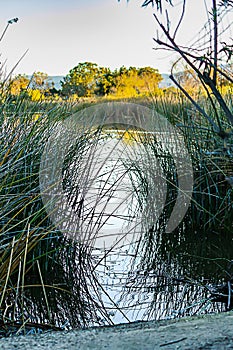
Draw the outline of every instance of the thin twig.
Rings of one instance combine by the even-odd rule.
[[[183,4],[182,11],[179,21],[173,35],[173,39],[175,39],[175,37],[180,26],[184,16],[186,4],[186,0],[183,0]]]
[[[161,344],[160,343],[160,347],[162,347],[173,344],[183,341],[187,339],[187,337],[183,337],[183,338],[169,342]]]

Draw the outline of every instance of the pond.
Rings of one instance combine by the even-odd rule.
[[[187,160],[185,150],[181,150],[182,134],[163,131],[149,131],[140,127],[124,126],[120,123],[108,123],[97,127],[92,126],[81,133],[72,134],[72,142],[64,148],[64,154],[58,162],[58,168],[62,165],[62,186],[54,185],[55,192],[62,187],[62,198],[52,218],[59,221],[59,227],[64,234],[86,247],[86,251],[92,262],[92,273],[96,284],[90,286],[94,295],[98,295],[99,308],[104,309],[106,313],[99,311],[98,324],[130,322],[140,320],[166,319],[204,313],[221,311],[232,308],[231,293],[231,279],[232,273],[231,256],[233,245],[230,230],[225,230],[224,223],[214,225],[213,214],[206,213],[205,202],[213,198],[216,206],[216,192],[206,193],[200,178],[200,158],[194,163],[196,154],[192,155],[194,178],[194,193],[189,192],[193,185],[192,175],[189,171],[188,160],[183,167],[183,159]],[[173,229],[168,231],[168,223],[172,216]],[[181,191],[182,197],[178,205],[178,211],[174,211]],[[230,203],[226,209],[231,211],[231,203],[228,197],[224,199]],[[186,175],[191,183],[183,182]],[[219,227],[219,231],[215,233],[214,228]]]

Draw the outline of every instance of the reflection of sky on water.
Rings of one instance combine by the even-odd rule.
[[[82,163],[87,168],[87,164],[91,164],[89,171],[89,177],[88,181],[83,181],[83,177],[79,177],[78,182],[84,187],[78,189],[81,194],[85,193],[84,205],[85,205],[80,222],[83,236],[88,236],[88,231],[95,231],[95,240],[91,243],[94,247],[92,253],[99,262],[95,272],[97,273],[103,287],[107,294],[100,290],[105,306],[109,309],[109,313],[114,323],[128,322],[129,318],[134,321],[134,316],[127,313],[133,314],[133,310],[125,312],[123,311],[121,297],[126,280],[132,261],[132,257],[134,250],[134,244],[139,238],[142,231],[141,222],[141,213],[139,209],[138,200],[134,186],[139,186],[138,181],[134,174],[129,175],[130,166],[135,162],[138,164],[145,161],[145,148],[135,141],[127,142],[118,137],[105,137],[99,140],[93,156],[93,146],[86,152]],[[70,166],[71,171],[75,169],[76,165],[74,159],[74,164]],[[74,177],[73,182],[77,174],[74,170]],[[95,206],[94,213],[91,209]],[[117,310],[118,306],[122,311]],[[98,220],[101,216],[101,222]]]
[[[147,178],[152,196],[152,200],[158,201],[158,205],[163,205],[162,199],[167,188],[162,186],[159,179],[161,175],[156,156],[148,147],[135,141],[121,139],[114,137],[109,137],[98,140],[93,154],[93,148],[88,149],[82,161],[84,168],[88,168],[89,178],[84,180],[82,176],[78,179],[81,185],[79,189],[80,193],[85,195],[84,206],[80,222],[82,237],[91,237],[93,249],[92,253],[97,262],[95,271],[103,288],[99,292],[113,322],[118,323],[145,319],[148,308],[154,300],[154,291],[147,288],[148,285],[156,285],[156,274],[145,279],[145,288],[141,288],[127,291],[127,285],[129,274],[132,269],[132,262],[135,266],[141,261],[140,252],[135,256],[137,243],[147,226],[147,212],[142,210],[147,201],[143,192],[140,188],[142,184],[131,170],[132,165],[141,166],[143,175],[148,171],[149,177],[153,175],[152,181]],[[157,313],[158,317],[162,317],[165,309],[166,295],[160,297]],[[161,142],[165,142],[170,152],[172,147],[171,136],[164,134]],[[143,271],[134,271],[136,280],[144,282]],[[141,207],[139,203],[138,192],[142,200]],[[153,206],[155,210],[157,203]],[[158,197],[160,192],[162,196]],[[152,219],[153,223],[155,215]]]
[[[138,206],[134,185],[138,186],[136,178],[132,174],[130,179],[129,172],[130,163],[135,162],[139,162],[142,157],[141,149],[134,144],[128,145],[121,140],[114,138],[108,138],[99,142],[95,150],[94,158],[92,152],[92,148],[86,155],[86,162],[90,161],[90,158],[93,157],[90,168],[88,186],[86,182],[83,184],[87,187],[85,190],[85,209],[83,215],[82,229],[85,236],[85,230],[93,230],[92,237],[95,236],[95,247],[101,248],[102,247],[108,248],[115,244],[119,239],[121,243],[126,244],[130,242],[135,234],[141,231],[139,219]],[[132,181],[135,182],[133,187]]]
[[[107,139],[101,140],[95,150],[95,156],[92,165],[90,185],[86,194],[86,207],[90,208],[93,204],[93,197],[97,198],[97,205],[95,209],[95,218],[91,217],[93,229],[100,216],[105,224],[96,230],[95,248],[92,253],[100,263],[98,265],[96,271],[104,289],[99,291],[105,306],[108,310],[112,320],[115,324],[141,319],[145,310],[140,311],[141,307],[132,307],[132,302],[136,293],[130,293],[130,299],[126,302],[122,299],[122,295],[132,263],[132,258],[135,263],[135,246],[142,232],[141,217],[141,213],[139,209],[138,200],[134,186],[140,186],[136,177],[133,173],[129,176],[130,165],[135,162],[139,164],[146,161],[145,148],[136,141],[126,142],[122,139],[112,137]],[[90,229],[88,216],[83,222],[83,230]],[[92,155],[91,151],[85,155],[88,161]],[[105,192],[106,196],[100,197]]]
[[[97,259],[102,259],[105,254],[106,254],[106,257],[98,267],[96,271],[98,275],[104,290],[100,290],[101,296],[106,308],[108,311],[112,321],[116,324],[123,323],[130,321],[135,321],[136,319],[140,319],[143,314],[144,310],[141,310],[141,315],[138,315],[138,318],[135,318],[135,308],[131,304],[134,297],[134,293],[130,293],[130,301],[126,303],[122,298],[122,293],[124,292],[124,288],[127,282],[127,277],[131,267],[134,248],[131,244],[126,245],[120,249],[119,248],[110,253],[106,253],[106,250],[102,249],[95,252]]]

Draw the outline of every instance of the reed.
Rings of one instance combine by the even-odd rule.
[[[136,130],[126,129],[124,133],[119,134],[110,153],[116,152],[120,143],[124,145],[113,165],[105,169],[104,176],[100,166],[92,179],[91,169],[96,166],[96,150],[98,145],[115,138],[103,128],[95,129],[91,126],[81,134],[69,149],[63,168],[64,184],[70,205],[77,207],[85,194],[85,205],[81,206],[78,225],[82,241],[74,241],[64,236],[49,218],[42,202],[39,185],[39,167],[44,146],[57,124],[89,105],[73,105],[48,102],[31,102],[24,94],[12,98],[5,83],[2,88],[0,106],[1,129],[0,134],[0,172],[1,176],[0,193],[0,298],[1,324],[9,328],[17,325],[17,332],[26,331],[28,326],[61,328],[78,327],[107,323],[112,323],[108,310],[114,308],[128,321],[127,311],[116,303],[103,285],[102,272],[108,270],[108,258],[115,254],[118,242],[102,253],[95,254],[93,246],[84,242],[94,242],[99,236],[104,225],[108,225],[112,218],[122,220],[124,215],[118,213],[120,206],[125,203],[127,210],[125,221],[125,234],[120,241],[121,248],[127,245],[125,238],[130,233],[135,241],[129,273],[122,287],[127,293],[121,297],[126,300],[136,287],[140,304],[145,295],[141,290],[151,288],[153,299],[140,317],[151,318],[172,317],[172,309],[181,310],[180,315],[195,313],[210,305],[211,291],[210,287],[229,277],[232,246],[232,187],[229,180],[232,176],[232,142],[230,138],[226,141],[216,136],[202,117],[195,112],[190,104],[180,94],[170,94],[162,98],[140,101],[144,105],[154,108],[180,129],[192,160],[195,180],[191,205],[182,223],[170,235],[164,232],[175,202],[179,184],[173,159],[160,150],[156,139],[139,137]],[[157,222],[153,213],[157,208],[153,202],[144,210],[147,205],[148,192],[151,184],[146,172],[153,156],[159,161],[167,180],[167,195],[164,209]],[[106,214],[108,205],[114,199],[125,177],[131,182],[126,202],[121,202]],[[132,143],[140,144],[143,154],[141,163],[135,161]],[[135,271],[143,271],[145,279],[141,280]],[[96,184],[94,196],[89,190]],[[232,108],[232,100],[229,94],[228,103]],[[205,105],[205,109],[212,113],[210,106]],[[230,127],[223,118],[224,128]],[[208,103],[201,97],[203,105]],[[140,233],[136,222],[140,223]]]
[[[150,314],[145,310],[145,317],[175,317],[171,310],[183,310],[176,315],[187,315],[227,308],[232,304],[227,302],[229,294],[224,286],[224,297],[212,298],[213,292],[219,285],[225,286],[228,282],[232,284],[232,270],[231,266],[232,256],[232,207],[233,199],[232,186],[228,180],[232,178],[233,170],[233,143],[231,137],[226,141],[216,136],[214,132],[198,114],[193,111],[192,106],[182,98],[177,95],[164,100],[158,100],[153,103],[154,107],[180,129],[192,159],[194,175],[194,186],[191,204],[184,219],[172,233],[166,233],[166,225],[175,202],[179,185],[172,159],[164,156],[159,159],[167,180],[167,197],[164,211],[157,222],[153,222],[153,215],[149,216],[152,220],[146,222],[144,230],[136,248],[137,256],[133,261],[127,285],[129,291],[137,290],[138,300],[133,302],[143,306],[145,298],[151,299]],[[138,188],[147,188],[142,170],[139,166],[136,170],[142,183]],[[146,196],[139,189],[137,193],[141,203]],[[155,153],[159,150],[156,141],[150,140]],[[138,271],[142,271],[144,279],[142,283],[138,277]],[[202,98],[205,109],[211,111],[206,100]],[[150,284],[150,297],[143,290]],[[222,118],[226,129],[231,126]],[[223,304],[211,303],[221,299]],[[232,105],[232,99],[229,95],[228,103]]]
[[[44,208],[40,194],[39,179],[40,161],[44,146],[57,122],[71,114],[71,107],[67,105],[57,105],[53,103],[32,102],[23,96],[17,97],[12,101],[10,93],[5,88],[0,106],[1,125],[0,136],[1,143],[0,152],[0,169],[1,177],[0,194],[1,198],[0,215],[0,296],[1,324],[8,329],[17,326],[20,331],[27,330],[28,326],[43,327],[78,327],[99,323],[100,314],[102,318],[109,319],[107,313],[101,309],[98,293],[92,293],[95,288],[95,280],[91,271],[93,262],[85,249],[80,245],[64,237],[51,222]]]

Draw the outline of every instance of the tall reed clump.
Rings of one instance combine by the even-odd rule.
[[[147,215],[152,219],[146,223],[140,239],[136,248],[137,253],[130,272],[126,290],[132,293],[136,290],[138,294],[138,302],[143,308],[146,286],[150,284],[151,302],[151,307],[145,311],[144,317],[148,318],[186,315],[209,310],[214,310],[233,307],[232,300],[229,296],[227,284],[232,282],[233,273],[231,264],[233,247],[232,234],[232,217],[233,191],[231,182],[233,174],[233,143],[230,137],[226,143],[211,130],[205,120],[197,113],[193,109],[191,104],[177,95],[172,95],[168,98],[155,101],[153,107],[179,128],[183,137],[192,160],[194,177],[194,185],[191,203],[185,217],[178,227],[172,233],[166,233],[166,226],[176,200],[179,183],[173,158],[160,152],[157,140],[150,138],[150,147],[159,160],[167,180],[167,195],[165,207],[157,222],[153,222],[153,215]],[[142,168],[138,167],[133,169],[138,179],[142,181],[142,185],[135,189],[139,202],[145,202],[148,190],[148,184]],[[203,98],[201,103],[205,104],[205,109],[212,113],[211,108]],[[210,300],[224,302],[218,306],[212,304]],[[223,117],[225,130],[230,127]],[[140,189],[145,188],[144,194]],[[232,103],[231,97],[228,103]]]
[[[47,326],[56,327],[74,327],[98,323],[103,319],[107,320],[108,316],[104,309],[99,308],[100,299],[95,286],[95,279],[92,266],[93,262],[84,247],[66,238],[54,227],[43,207],[39,185],[39,172],[41,156],[46,142],[56,124],[71,113],[70,106],[66,105],[57,105],[53,103],[32,102],[22,95],[13,98],[5,88],[1,95],[0,108],[1,127],[0,132],[0,172],[1,176],[0,193],[1,198],[0,213],[0,323],[7,333],[14,325],[19,333],[30,326],[41,327]]]

